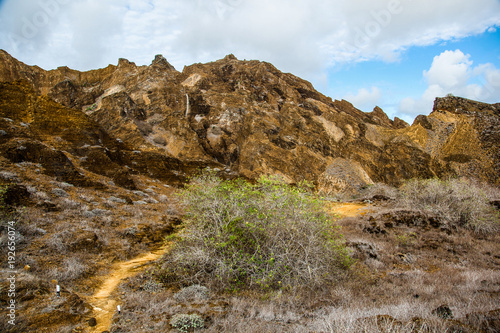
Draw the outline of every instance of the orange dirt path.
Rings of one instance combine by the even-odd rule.
[[[361,216],[374,211],[373,210],[372,206],[362,203],[332,203],[329,207],[332,213],[340,215],[342,217],[355,217],[361,215]]]
[[[111,325],[113,316],[117,311],[117,305],[121,305],[113,295],[115,290],[122,281],[123,280],[134,275],[145,265],[160,258],[169,249],[169,244],[168,244],[155,251],[143,254],[131,260],[114,264],[112,270],[105,278],[100,288],[88,299],[88,303],[92,305],[94,309],[94,316],[98,324],[94,327],[90,327],[87,332],[90,333],[100,333],[109,329]]]

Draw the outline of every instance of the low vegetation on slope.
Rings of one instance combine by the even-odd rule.
[[[196,178],[179,193],[184,212],[184,230],[175,236],[173,249],[153,271],[139,274],[121,286],[127,311],[114,323],[111,332],[136,332],[147,326],[152,331],[187,331],[202,327],[202,332],[374,332],[440,332],[498,332],[498,295],[500,283],[498,247],[500,234],[495,230],[496,221],[490,203],[499,196],[495,189],[464,180],[411,180],[398,189],[385,185],[377,184],[360,193],[360,201],[366,199],[375,205],[359,202],[341,204],[319,199],[304,186],[289,187],[275,178],[262,178],[253,185],[242,180],[225,181],[206,173]],[[359,211],[357,215],[342,215],[342,208],[353,206]],[[335,212],[334,221],[323,214],[322,205]],[[446,200],[456,201],[454,206],[446,207]],[[475,221],[482,221],[482,227],[477,230]],[[346,240],[345,244],[339,234],[338,225]],[[307,289],[314,289],[315,293],[306,293]],[[287,293],[289,288],[298,293]]]
[[[479,234],[486,234],[500,231],[500,215],[494,204],[500,197],[500,190],[495,187],[479,183],[474,180],[463,178],[459,179],[455,178],[445,179],[432,178],[430,179],[411,179],[406,181],[398,188],[379,183],[369,186],[360,193],[358,199],[390,199],[390,208],[401,209],[414,212],[413,223],[418,223],[417,215],[426,216],[427,219],[434,219],[436,223],[450,229],[464,228]]]
[[[291,187],[274,178],[263,178],[251,184],[242,180],[224,181],[209,173],[196,177],[183,189],[175,189],[162,182],[137,175],[132,176],[139,189],[134,191],[112,185],[96,175],[92,179],[108,185],[99,189],[68,185],[36,170],[42,166],[19,162],[0,172],[0,243],[7,242],[7,221],[15,220],[17,265],[16,296],[23,305],[16,314],[17,325],[13,327],[0,317],[0,332],[53,332],[86,331],[95,315],[87,295],[93,294],[114,272],[105,270],[113,263],[119,264],[158,245],[183,220],[184,229],[172,238],[172,252],[159,262],[138,269],[138,274],[122,283],[111,297],[121,304],[121,314],[115,313],[109,332],[177,332],[182,331],[219,332],[428,332],[500,332],[500,310],[498,306],[500,271],[498,207],[499,189],[464,180],[410,180],[398,189],[380,184],[371,186],[358,196],[359,202],[341,203],[318,199],[306,185]],[[342,208],[355,207],[357,214],[341,215]],[[55,297],[53,279],[61,285],[61,297]],[[0,305],[7,306],[7,293],[2,294]],[[178,192],[182,208],[171,195]],[[9,287],[6,280],[0,284],[2,290]],[[323,206],[327,208],[332,216],[324,215]],[[181,207],[185,216],[177,215]]]
[[[242,180],[232,181],[224,181],[209,173],[205,173],[193,179],[180,196],[186,207],[187,213],[184,230],[175,246],[165,259],[163,277],[166,282],[182,284],[202,283],[220,290],[259,289],[268,290],[299,290],[304,288],[314,290],[335,283],[343,272],[350,266],[351,262],[341,236],[329,217],[322,209],[320,202],[308,191],[306,186],[291,187],[283,183],[279,178],[263,177],[254,185]]]
[[[485,233],[497,231],[500,225],[500,219],[499,214],[490,203],[488,196],[487,190],[471,181],[461,179],[441,180],[436,178],[424,180],[415,179],[405,182],[400,189],[400,204],[406,208],[416,209],[436,216],[451,227],[464,227],[479,233]]]

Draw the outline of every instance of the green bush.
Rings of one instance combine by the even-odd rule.
[[[494,232],[498,230],[500,221],[498,212],[489,204],[489,198],[481,186],[470,180],[462,179],[441,180],[439,179],[413,179],[404,183],[400,190],[400,204],[405,208],[421,210],[436,216],[453,227],[464,227],[481,233]]]
[[[170,320],[170,324],[175,328],[182,332],[187,332],[191,330],[202,328],[204,327],[204,319],[200,315],[196,314],[175,314]]]
[[[186,210],[185,226],[180,239],[164,259],[163,276],[167,283],[176,283],[187,285],[195,283],[210,284],[217,289],[222,290],[235,291],[243,289],[285,290],[305,287],[313,289],[334,283],[341,272],[350,266],[351,261],[337,228],[332,223],[327,213],[323,211],[321,202],[310,193],[305,185],[293,187],[274,177],[263,177],[255,185],[242,180],[224,181],[206,172],[193,180],[180,195]]]

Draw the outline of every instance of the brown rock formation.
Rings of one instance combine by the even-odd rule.
[[[140,66],[121,58],[118,65],[81,73],[63,66],[50,71],[18,62],[4,51],[0,51],[0,127],[5,133],[0,139],[3,155],[14,163],[21,159],[32,161],[43,159],[25,156],[18,152],[20,138],[55,149],[70,161],[61,163],[66,169],[83,170],[109,176],[117,183],[130,188],[134,186],[127,175],[139,173],[171,181],[180,181],[198,167],[210,165],[230,174],[254,179],[262,174],[280,174],[291,183],[306,179],[327,191],[347,190],[378,181],[396,184],[411,177],[474,176],[498,184],[500,171],[499,153],[499,104],[490,105],[453,97],[438,99],[430,116],[419,116],[411,127],[399,118],[392,120],[377,106],[370,114],[362,112],[346,101],[335,101],[316,91],[310,83],[290,74],[282,73],[269,63],[254,61],[241,61],[232,55],[211,63],[190,65],[179,73],[159,54],[149,66]],[[67,182],[74,176],[64,176]]]

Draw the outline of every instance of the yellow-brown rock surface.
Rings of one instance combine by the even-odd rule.
[[[6,133],[0,136],[1,155],[15,163],[17,154],[5,152],[19,149],[21,140],[27,140],[62,153],[77,173],[92,172],[108,176],[124,186],[133,187],[128,175],[138,173],[173,181],[181,181],[199,167],[209,166],[216,167],[226,174],[254,179],[263,174],[279,174],[290,182],[309,180],[325,191],[347,190],[380,181],[395,184],[412,177],[474,176],[499,185],[500,105],[480,103],[456,97],[437,99],[432,113],[428,116],[419,116],[411,127],[399,118],[392,121],[378,106],[370,113],[362,112],[346,101],[335,101],[316,91],[310,83],[291,74],[282,73],[269,63],[257,61],[241,61],[232,55],[211,63],[190,65],[179,73],[160,55],[148,66],[140,66],[121,58],[118,65],[86,72],[80,72],[64,67],[48,71],[21,63],[0,49],[0,129]]]

